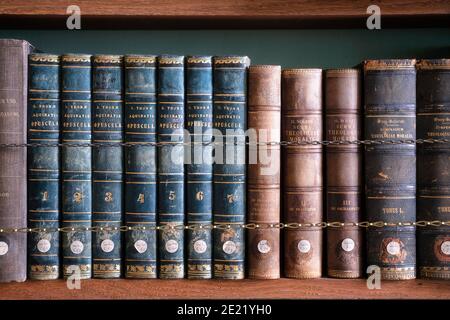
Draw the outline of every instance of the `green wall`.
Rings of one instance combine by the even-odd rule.
[[[325,68],[354,66],[364,59],[385,58],[435,58],[450,57],[450,28],[424,28],[422,29],[385,29],[372,31],[365,29],[341,29],[331,30],[327,29],[275,30],[80,30],[76,31],[62,30],[0,30],[0,38],[13,38],[26,39],[44,52],[61,53],[69,52],[126,54],[127,53],[140,53],[208,54],[214,55],[229,54],[241,54],[250,56],[253,64],[280,64],[284,67],[318,67]]]

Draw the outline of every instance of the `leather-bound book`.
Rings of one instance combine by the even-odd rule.
[[[95,55],[92,60],[92,95],[93,117],[92,121],[93,131],[93,142],[100,145],[94,146],[92,150],[93,199],[92,226],[105,228],[92,234],[92,244],[93,272],[94,278],[117,278],[121,276],[122,249],[121,244],[122,233],[114,228],[121,227],[124,208],[123,191],[123,148],[119,144],[123,142],[123,96],[122,92],[123,78],[122,69],[123,57],[115,55]]]
[[[50,232],[34,232],[28,235],[28,273],[30,279],[43,280],[58,279],[60,270],[59,239],[59,232],[54,230],[59,227],[60,203],[59,187],[60,167],[59,157],[60,105],[60,59],[58,55],[40,54],[36,53],[29,56],[29,87],[28,104],[29,120],[28,143],[44,144],[47,146],[35,146],[28,149],[28,228],[54,229]]]
[[[214,267],[214,277],[221,279],[244,279],[245,247],[244,229],[240,226],[246,221],[246,162],[245,131],[247,127],[247,72],[250,61],[248,57],[242,56],[224,56],[213,58],[214,95],[213,126],[220,134],[215,134],[215,151],[213,201],[213,215],[214,223],[218,228],[214,229],[213,237],[214,247],[213,251]]]
[[[361,221],[363,208],[362,203],[363,175],[362,167],[363,151],[362,146],[355,144],[331,144],[326,147],[326,214],[328,222],[355,223]],[[325,72],[325,110],[326,116],[325,139],[329,141],[354,141],[362,139],[361,96],[361,78],[359,69],[332,69]],[[364,245],[362,237],[362,229],[357,226],[346,226],[335,228],[331,227],[327,229],[327,276],[338,278],[357,278],[362,276],[362,256]]]
[[[251,131],[249,145],[247,204],[248,215],[247,222],[258,224],[261,228],[248,230],[248,277],[255,279],[276,279],[280,277],[280,229],[272,227],[280,222],[280,144],[264,144],[274,142],[280,142],[281,126],[281,67],[274,65],[257,65],[249,67],[248,110],[248,131]]]
[[[322,141],[322,69],[287,69],[282,71],[282,139],[292,144],[284,147],[283,154],[283,194],[284,198],[283,203],[284,223],[322,223],[323,206],[322,146],[318,144],[303,144],[315,141]],[[284,237],[284,273],[286,277],[295,278],[317,278],[322,276],[322,229],[318,226],[303,226],[298,229],[286,229]]]
[[[435,60],[420,60],[417,65],[417,139],[450,139],[450,59],[437,59]],[[448,143],[418,144],[417,165],[417,179],[418,197],[417,220],[438,221],[450,221],[450,144]],[[418,265],[421,278],[450,279],[450,226],[427,226],[418,228]]]
[[[92,172],[91,149],[90,145],[92,134],[91,124],[91,56],[83,54],[67,54],[61,56],[61,140],[63,144],[61,151],[61,204],[62,216],[61,227],[80,229],[61,233],[62,243],[62,252],[63,276],[66,278],[72,275],[78,276],[82,279],[92,278],[92,233],[81,229],[91,227],[92,209]]]
[[[212,225],[212,190],[213,186],[212,177],[213,172],[212,153],[213,147],[211,143],[212,139],[212,115],[213,111],[212,102],[213,87],[212,70],[212,56],[188,56],[186,60],[186,117],[185,126],[190,134],[190,148],[186,150],[190,156],[186,164],[186,172],[187,182],[186,199],[187,221],[189,225]],[[189,279],[198,278],[207,279],[212,277],[212,233],[210,228],[187,229],[187,275]]]
[[[156,278],[157,239],[155,227],[156,223],[157,196],[156,175],[156,124],[157,116],[156,112],[157,62],[157,57],[150,55],[130,55],[124,57],[125,91],[124,89],[125,141],[129,144],[125,149],[125,224],[130,227],[143,228],[139,230],[130,230],[125,233],[125,277],[130,278]]]
[[[0,144],[25,144],[27,140],[27,95],[28,55],[32,50],[31,45],[25,40],[0,39]],[[0,228],[27,228],[27,149],[22,147],[1,147],[0,155]],[[25,281],[27,272],[27,234],[22,232],[0,233],[0,282]]]
[[[372,222],[379,221],[396,224],[397,226],[369,227],[367,234],[367,264],[380,267],[382,279],[391,280],[414,279],[416,274],[416,252],[415,227],[397,224],[416,222],[416,147],[413,141],[416,137],[416,79],[415,60],[406,60],[373,60],[364,62],[365,139],[378,141],[390,140],[401,144],[374,143],[365,146],[365,202],[367,221]]]
[[[184,71],[184,57],[175,55],[163,55],[158,58],[158,133],[158,142],[161,144],[158,149],[158,214],[159,224],[164,228],[159,231],[159,278],[183,278],[185,274],[184,265],[184,227],[185,217],[184,194],[184,112],[185,102]]]

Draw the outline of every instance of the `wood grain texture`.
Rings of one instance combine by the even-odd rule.
[[[312,0],[197,0],[184,1],[180,0],[152,1],[138,0],[131,2],[124,0],[101,1],[97,0],[78,0],[76,4],[81,8],[82,20],[82,28],[91,27],[101,28],[134,27],[177,27],[186,26],[195,27],[206,26],[232,28],[239,27],[282,27],[311,26],[321,27],[332,25],[346,25],[351,21],[365,28],[365,22],[368,15],[366,11],[368,6],[375,3],[371,0],[354,1],[350,0],[318,1]],[[67,6],[74,4],[66,0],[0,0],[0,18],[1,25],[19,28],[26,27],[30,25],[65,28],[66,12]],[[444,23],[450,14],[450,4],[448,0],[379,0],[376,4],[381,8],[383,23],[396,25],[403,24],[408,20],[412,25],[417,26],[430,23],[435,24],[440,21]]]
[[[68,290],[65,281],[59,280],[42,282],[38,281],[29,281],[25,283],[0,284],[0,299],[52,300],[69,299],[198,299],[319,299],[450,299],[450,281],[419,280],[400,281],[382,281],[380,290],[368,290],[364,279],[324,279],[309,280],[284,279],[272,280],[236,280],[230,281],[206,280],[127,280],[123,279],[111,280],[86,280],[82,281],[80,290]]]

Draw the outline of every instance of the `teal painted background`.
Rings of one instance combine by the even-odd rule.
[[[0,30],[0,38],[13,38],[26,39],[42,51],[53,53],[111,53],[118,54],[135,53],[159,54],[163,53],[184,54],[209,54],[213,55],[232,54],[250,55],[253,64],[280,64],[284,67],[318,67],[325,68],[354,66],[365,59],[386,58],[450,58],[450,28],[424,28],[422,29],[385,29],[372,31],[365,29],[341,29],[331,30],[327,29],[273,30],[81,30],[77,31],[61,30]]]

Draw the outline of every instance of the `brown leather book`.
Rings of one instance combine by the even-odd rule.
[[[280,277],[280,229],[271,227],[280,222],[280,145],[265,145],[266,142],[280,142],[281,110],[281,67],[273,65],[249,66],[248,129],[252,132],[249,149],[248,184],[247,194],[248,204],[248,217],[247,222],[258,224],[260,228],[248,230],[248,277],[255,279],[276,279]]]
[[[331,144],[326,147],[326,202],[327,222],[351,223],[360,221],[362,212],[362,188],[363,184],[362,163],[362,147],[356,144]],[[326,71],[325,84],[326,140],[333,141],[353,141],[361,139],[362,129],[361,106],[361,78],[359,69],[335,69]],[[355,225],[335,228],[331,227],[327,229],[327,262],[328,276],[338,278],[357,278],[362,276],[362,248],[364,247],[362,237],[362,230]]]
[[[302,143],[322,140],[322,69],[288,69],[282,71],[282,139],[293,144],[284,147],[283,154],[283,192],[284,198],[283,203],[284,223],[318,223],[322,222],[323,206],[322,150],[321,144],[302,144]],[[302,225],[299,229],[286,228],[284,240],[284,272],[286,277],[297,278],[314,278],[321,277],[322,271],[322,228],[315,226],[306,227]]]
[[[31,45],[24,40],[0,39],[0,144],[23,144],[27,142],[26,136],[27,126],[27,93],[28,55],[31,50]],[[0,228],[27,228],[27,177],[26,173],[27,167],[27,149],[22,147],[1,147],[0,155]],[[16,281],[21,282],[26,280],[27,262],[27,234],[22,232],[14,233],[0,233],[0,282]]]

